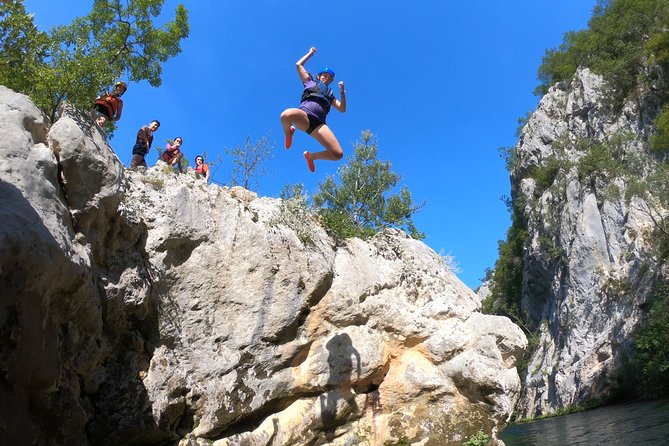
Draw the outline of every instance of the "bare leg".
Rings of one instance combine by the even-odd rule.
[[[284,110],[281,115],[281,122],[285,140],[285,146],[288,150],[292,143],[292,137],[294,130],[290,129],[293,126],[303,131],[307,130],[309,126],[309,120],[307,114],[302,110],[295,108],[291,108]]]
[[[97,117],[96,122],[100,128],[104,127],[107,124],[108,120],[105,116],[100,115],[100,116]]]
[[[326,124],[323,124],[315,129],[311,134],[320,144],[326,148],[326,150],[309,154],[309,159],[314,160],[330,160],[335,161],[340,160],[343,156],[343,151],[336,137]]]

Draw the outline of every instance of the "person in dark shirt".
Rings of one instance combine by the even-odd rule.
[[[131,167],[147,167],[145,159],[146,154],[149,152],[153,139],[153,133],[160,127],[160,122],[154,119],[150,124],[141,128],[140,129],[137,134],[137,139],[132,152],[133,155],[131,163]]]

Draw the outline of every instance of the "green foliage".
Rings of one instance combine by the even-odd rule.
[[[496,261],[491,283],[490,295],[485,299],[482,305],[482,312],[489,314],[496,314],[508,316],[518,323],[522,323],[523,319],[521,305],[524,260],[523,256],[524,246],[528,238],[527,223],[519,202],[515,202],[512,209],[512,224],[508,231],[506,241],[498,241],[498,260]]]
[[[653,397],[661,396],[669,394],[669,284],[664,283],[658,286],[651,298],[647,318],[636,331],[633,337],[636,348],[644,382],[644,387],[651,390]]]
[[[619,161],[612,156],[611,152],[605,144],[597,142],[593,142],[588,151],[578,162],[577,169],[579,180],[583,181],[597,174],[609,174],[614,177],[617,176],[621,168]]]
[[[37,32],[31,18],[26,14],[21,2],[15,0],[1,6],[2,18],[0,33],[5,33],[7,29],[13,29],[14,37],[4,43],[2,59],[6,59],[15,65],[11,70],[2,70],[0,82],[17,91],[27,94],[53,120],[62,101],[67,100],[80,109],[88,109],[95,97],[113,84],[116,79],[126,76],[132,81],[146,80],[153,86],[161,86],[162,63],[180,53],[180,41],[189,35],[187,11],[182,4],[177,7],[174,19],[156,28],[153,22],[161,13],[163,0],[94,0],[91,12],[85,16],[77,18],[69,25],[56,27],[47,34]],[[27,47],[31,47],[27,53],[22,50]]]
[[[543,95],[550,86],[557,82],[570,80],[579,66],[589,67],[595,72],[604,76],[613,88],[619,101],[627,97],[639,84],[650,80],[661,81],[659,87],[667,94],[667,79],[661,77],[669,64],[669,52],[666,44],[669,40],[666,24],[669,23],[669,3],[665,0],[599,0],[587,30],[566,33],[561,47],[546,52],[538,76],[541,83],[535,92]]]
[[[527,175],[535,180],[539,193],[540,193],[551,187],[557,176],[559,171],[562,166],[562,162],[555,157],[551,156],[540,166],[535,166]]]
[[[498,153],[505,161],[505,166],[508,172],[512,173],[515,169],[518,163],[517,155],[517,151],[515,147],[511,146],[503,146],[498,148]]]
[[[479,430],[476,434],[467,440],[462,446],[486,446],[490,440],[490,438],[483,430]]]
[[[233,168],[231,172],[231,181],[233,185],[239,185],[247,189],[258,186],[257,178],[266,174],[266,170],[263,166],[264,162],[273,157],[273,144],[268,136],[262,136],[256,142],[252,143],[250,137],[246,138],[243,147],[236,146],[232,149],[225,147],[224,152],[231,157]]]
[[[517,127],[515,133],[515,137],[520,137],[522,134],[525,127],[528,123],[533,113],[532,111],[528,111],[524,117],[521,117],[517,119]]]
[[[401,178],[399,174],[392,172],[390,162],[377,160],[378,145],[375,136],[369,131],[363,131],[361,137],[362,141],[355,144],[353,157],[347,157],[348,164],[338,168],[338,180],[331,176],[319,185],[319,191],[314,197],[314,202],[317,207],[326,227],[333,234],[340,238],[355,237],[368,238],[384,228],[393,227],[402,228],[414,238],[424,238],[424,234],[418,231],[412,220],[412,216],[422,208],[423,204],[415,205],[407,187],[401,188],[397,194],[390,193],[398,184]]]
[[[409,446],[413,443],[405,436],[400,436],[399,440],[394,441],[392,440],[388,440],[384,441],[384,446]]]
[[[653,150],[660,152],[669,150],[669,105],[665,105],[659,115],[655,118],[654,123],[656,131],[654,135],[651,138],[650,143]]]
[[[278,215],[270,221],[270,225],[283,225],[292,229],[296,234],[299,240],[305,245],[313,243],[314,237],[312,221],[313,215],[310,209],[308,193],[306,193],[302,184],[285,185],[281,193],[281,200]]]
[[[48,35],[38,30],[34,24],[32,15],[26,13],[22,1],[10,1],[0,4],[0,84],[21,92],[28,92],[32,87],[32,82],[39,78],[43,60],[47,57],[49,41]]]
[[[574,74],[581,63],[583,49],[586,45],[587,35],[585,31],[579,32],[567,32],[564,37],[563,42],[558,49],[547,50],[538,72],[538,78],[541,82],[539,86],[535,89],[535,94],[542,95],[546,93],[549,87],[558,82],[569,80]]]
[[[610,179],[619,178],[637,178],[642,176],[642,169],[637,158],[634,154],[629,154],[625,152],[625,145],[630,142],[633,136],[629,134],[620,132],[610,136],[607,141],[595,141],[588,139],[581,139],[576,143],[579,149],[586,152],[584,156],[579,160],[576,167],[579,179],[583,181],[594,176],[598,176]]]
[[[532,418],[519,420],[515,421],[515,423],[522,424],[523,423],[546,419],[582,412],[594,409],[595,408],[600,407],[601,403],[596,400],[588,399],[583,402],[583,403],[571,405],[566,406],[553,412],[547,414],[543,414]]]

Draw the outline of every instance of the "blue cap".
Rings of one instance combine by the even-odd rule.
[[[325,67],[318,73],[319,75],[325,73],[327,73],[331,75],[334,80],[335,74],[335,73],[331,68]]]

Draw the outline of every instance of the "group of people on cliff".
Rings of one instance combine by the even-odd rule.
[[[340,99],[336,98],[333,91],[329,86],[334,81],[335,73],[331,68],[325,67],[315,77],[304,68],[306,63],[317,51],[313,46],[309,51],[296,62],[298,75],[304,86],[299,107],[284,110],[280,117],[284,138],[285,148],[290,149],[294,133],[296,128],[307,133],[323,146],[325,150],[314,152],[304,151],[303,155],[310,171],[315,172],[315,160],[326,160],[337,161],[343,157],[343,151],[335,135],[326,123],[326,117],[332,107],[343,113],[346,109],[346,94],[343,81],[338,82]],[[115,84],[112,93],[107,92],[95,99],[94,110],[97,125],[102,128],[110,122],[116,122],[120,120],[123,108],[122,96],[127,90],[127,83],[120,81]],[[154,120],[139,129],[132,151],[131,168],[146,167],[146,157],[153,142],[153,134],[160,126],[159,120]],[[166,145],[165,149],[158,158],[183,174],[182,160],[183,156],[181,149],[183,138],[179,136]],[[208,181],[210,177],[210,170],[201,155],[197,155],[195,159],[196,166],[193,170]]]
[[[94,110],[97,125],[101,128],[110,122],[116,122],[121,118],[123,106],[122,95],[128,90],[125,82],[120,81],[115,84],[112,93],[107,92],[95,99]],[[146,158],[152,145],[155,131],[160,127],[160,121],[152,120],[149,124],[141,127],[138,131],[135,143],[132,150],[131,168],[147,167]],[[165,149],[159,156],[159,161],[166,162],[168,166],[177,168],[179,172],[183,173],[182,159],[183,154],[181,147],[183,140],[182,136],[178,136],[171,141],[167,143]],[[209,182],[210,176],[210,167],[204,163],[203,155],[197,155],[195,159],[196,166],[192,170],[199,176]]]

